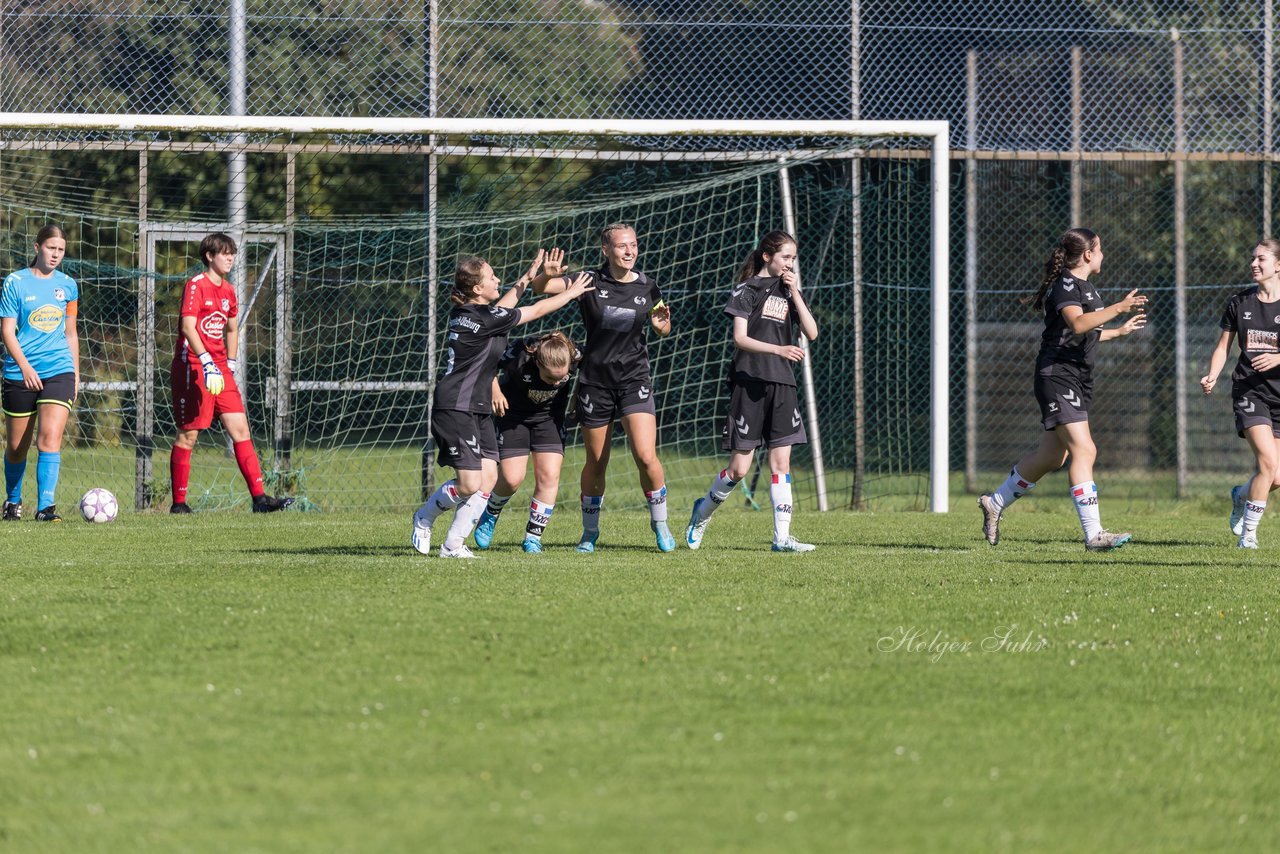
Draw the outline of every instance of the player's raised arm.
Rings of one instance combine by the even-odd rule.
[[[553,248],[547,251],[540,273],[532,279],[532,286],[535,294],[555,295],[566,289],[569,285],[568,273],[563,249]]]

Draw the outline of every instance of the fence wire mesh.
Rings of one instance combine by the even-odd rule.
[[[1203,399],[1197,389],[1224,299],[1245,282],[1251,245],[1274,229],[1277,138],[1273,0],[1194,4],[1138,0],[1037,0],[1021,4],[924,0],[692,0],[595,2],[336,0],[245,0],[242,22],[223,0],[17,0],[0,8],[0,111],[227,115],[240,103],[231,89],[243,32],[244,113],[260,115],[617,118],[946,119],[952,126],[952,467],[972,489],[1006,468],[1037,429],[1029,375],[1039,324],[1017,300],[1034,287],[1047,251],[1064,228],[1082,223],[1103,235],[1108,259],[1097,283],[1109,297],[1140,286],[1153,297],[1149,331],[1102,348],[1097,423],[1101,464],[1145,470],[1167,493],[1216,489],[1248,460],[1232,431],[1226,395]],[[847,335],[855,250],[866,272],[864,336],[847,347],[892,358],[868,359],[868,407],[857,415],[879,438],[860,462],[874,471],[919,472],[927,465],[926,388],[911,367],[927,358],[927,300],[880,300],[881,287],[924,287],[928,237],[915,199],[884,209],[874,190],[858,195],[867,220],[856,249],[847,223],[832,231],[853,192],[802,172],[795,178],[813,195],[797,212],[828,267],[817,274],[833,334]],[[142,265],[138,248],[139,143],[154,139],[48,129],[0,139],[0,188],[17,264],[39,220],[67,218],[92,250],[114,312],[128,306]],[[339,244],[394,255],[421,237],[429,170],[417,140],[356,138],[346,154],[298,153],[296,207],[298,257],[319,270],[303,286],[336,302],[348,274],[335,252]],[[530,187],[567,199],[586,181],[571,159],[535,158],[479,159],[443,159],[435,176],[456,207],[485,212],[528,204]],[[146,215],[154,221],[224,222],[228,139],[205,139],[206,147],[151,152]],[[250,221],[282,223],[285,218],[285,157],[266,146],[246,153]],[[694,180],[684,168],[668,164],[604,169],[589,186],[620,192]],[[847,376],[833,369],[826,391],[837,425],[849,425]],[[912,171],[924,161],[866,159],[858,174],[873,189],[886,170]],[[105,322],[97,333],[104,361],[129,338]],[[726,141],[644,140],[643,148],[716,148]],[[377,281],[411,283],[423,272],[380,264]],[[98,421],[120,418],[129,406],[104,389]],[[378,237],[327,227],[357,219],[382,222]],[[160,282],[186,274],[191,258],[153,272]],[[825,438],[834,453],[853,452],[847,429]],[[340,402],[330,401],[320,421],[341,424]],[[920,175],[899,174],[892,186],[919,188]],[[735,245],[746,238],[726,230],[719,239]],[[777,218],[763,203],[755,216]]]

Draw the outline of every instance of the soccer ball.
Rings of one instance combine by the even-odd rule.
[[[87,522],[96,523],[104,523],[113,521],[117,517],[119,506],[116,498],[109,490],[102,488],[92,488],[86,492],[80,501],[79,505],[82,516]]]

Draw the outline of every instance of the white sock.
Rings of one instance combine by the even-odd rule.
[[[455,512],[454,518],[448,530],[443,545],[445,549],[452,551],[461,547],[474,528],[489,499],[489,494],[477,491],[460,504]]]
[[[496,517],[501,513],[503,509],[513,496],[511,495],[504,496],[499,494],[495,491],[489,497],[486,508],[489,515]]]
[[[667,520],[667,491],[664,485],[653,491],[645,491],[644,493],[648,502],[651,516],[651,521],[657,523],[665,523]]]
[[[1266,501],[1256,502],[1250,499],[1246,499],[1244,519],[1243,523],[1245,536],[1252,535],[1256,536],[1256,531],[1265,510],[1267,503]]]
[[[581,497],[582,525],[585,533],[599,533],[600,516],[603,508],[603,496],[589,496],[583,495]]]
[[[790,526],[793,512],[791,474],[773,474],[770,494],[774,516],[774,543],[782,543],[790,537]]]
[[[1096,482],[1088,481],[1071,487],[1071,494],[1083,529],[1085,541],[1089,542],[1099,533],[1103,530],[1100,520]]]
[[[998,509],[1002,510],[1034,488],[1036,484],[1026,480],[1020,473],[1015,465],[1011,470],[1009,477],[995,492],[991,493],[992,501]]]
[[[706,519],[730,496],[739,482],[729,477],[728,469],[724,469],[714,478],[706,496],[706,500],[699,507],[699,521]]]
[[[460,500],[455,480],[451,479],[440,485],[422,506],[419,511],[424,517],[424,521],[427,527],[431,526],[441,513],[456,507]]]
[[[526,537],[540,541],[546,527],[549,523],[555,504],[543,503],[533,498],[530,507],[529,519],[526,529]]]

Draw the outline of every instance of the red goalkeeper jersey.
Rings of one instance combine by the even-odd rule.
[[[225,364],[227,357],[225,341],[225,329],[230,319],[236,317],[238,308],[235,290],[232,284],[225,279],[219,284],[215,284],[205,272],[189,280],[185,288],[179,318],[194,317],[196,321],[196,329],[204,347],[218,364]],[[190,347],[184,335],[179,332],[175,358],[197,368],[200,363],[199,358]]]

